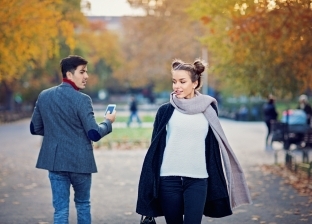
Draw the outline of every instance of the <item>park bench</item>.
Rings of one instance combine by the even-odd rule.
[[[271,142],[277,141],[282,143],[283,145],[282,149],[274,149],[274,155],[275,163],[277,163],[277,157],[279,152],[285,152],[285,163],[288,168],[294,169],[297,173],[298,169],[305,170],[310,178],[311,174],[312,168],[312,163],[309,158],[309,154],[312,149],[312,128],[304,125],[287,125],[286,123],[276,122],[272,123],[271,130],[272,130],[271,137]],[[302,161],[296,161],[296,156],[298,152],[302,154]],[[292,144],[296,144],[294,148],[290,147]]]
[[[286,159],[287,161],[287,156],[292,154],[293,152],[297,151],[301,151],[303,156],[303,161],[306,161],[308,153],[311,147],[310,146],[310,141],[312,141],[312,137],[311,139],[310,136],[312,128],[306,125],[288,125],[287,123],[277,122],[272,122],[271,125],[271,134],[270,138],[271,146],[275,140],[276,141],[282,143],[282,149],[274,149],[275,164],[276,162],[277,164],[277,156],[279,152],[282,152],[286,153]],[[291,148],[290,145],[295,145],[295,148]]]
[[[292,144],[296,144],[296,145],[300,144],[303,138],[304,133],[311,128],[307,125],[300,124],[296,124],[288,125],[287,123],[279,122],[272,122],[271,125],[271,134],[270,138],[271,144],[275,141],[277,141],[283,143],[283,148],[287,150],[290,146]]]
[[[275,122],[271,122],[271,134],[270,139],[271,145],[274,141],[283,142],[284,140],[284,136],[286,132],[287,128],[287,123],[277,122],[273,121]]]
[[[302,162],[295,162],[294,168],[296,173],[299,169],[306,171],[308,175],[309,179],[311,176],[312,166],[312,162],[310,162],[309,155],[310,150],[312,150],[312,129],[309,129],[304,135],[304,139],[301,146],[296,150],[300,150],[302,153]]]
[[[298,168],[299,169],[303,170],[307,172],[308,178],[311,178],[312,164],[312,162],[308,163],[295,163],[295,167],[294,168],[296,173],[298,172]]]
[[[271,123],[271,133],[269,137],[269,144],[273,146],[273,142],[279,142],[284,146],[280,149],[278,149],[274,148],[274,157],[275,163],[277,163],[278,155],[281,152],[286,153],[286,157],[291,144],[299,144],[301,141],[298,136],[298,134],[294,132],[290,132],[290,129],[288,124],[287,123],[279,122],[276,121]],[[300,127],[296,127],[295,129],[300,129]]]

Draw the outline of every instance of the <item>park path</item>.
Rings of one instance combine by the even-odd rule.
[[[272,152],[265,150],[264,142],[266,129],[263,122],[238,122],[225,119],[221,120],[225,132],[231,145],[245,172],[253,201],[253,205],[245,205],[235,209],[233,215],[222,219],[213,219],[204,217],[202,223],[212,223],[221,224],[225,223],[238,224],[246,223],[279,224],[311,223],[312,212],[308,202],[308,198],[300,196],[289,185],[284,185],[279,177],[261,172],[259,165],[264,164],[272,164],[274,160]],[[36,169],[35,165],[42,137],[32,136],[29,132],[29,118],[13,123],[0,125],[0,224],[42,224],[53,223],[52,219],[53,209],[51,203],[51,195],[47,171]],[[112,150],[96,149],[95,154],[99,173],[93,175],[93,182],[91,196],[91,201],[93,224],[139,224],[139,215],[135,213],[138,178],[146,150]],[[74,206],[71,200],[70,223],[76,223]],[[156,219],[158,224],[165,224],[164,219],[161,217]]]

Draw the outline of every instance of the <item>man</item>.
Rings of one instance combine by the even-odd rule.
[[[127,126],[129,127],[131,122],[133,121],[133,118],[136,118],[138,123],[140,124],[138,125],[141,125],[141,121],[138,115],[137,110],[138,112],[137,104],[136,100],[134,96],[131,97],[130,108],[129,107],[130,111],[130,114],[128,122],[127,121]]]
[[[63,77],[63,81],[60,85],[45,90],[40,93],[37,100],[31,120],[30,130],[33,135],[43,135],[43,140],[36,167],[41,169],[45,169],[49,171],[49,177],[51,184],[54,211],[54,223],[68,223],[70,187],[72,185],[75,193],[74,198],[77,214],[77,224],[91,224],[90,201],[91,173],[97,172],[97,169],[93,152],[92,141],[97,141],[112,131],[112,124],[115,120],[116,112],[106,114],[105,121],[97,125],[95,119],[91,99],[88,95],[82,93],[78,90],[84,89],[86,85],[88,77],[87,70],[87,62],[83,57],[75,56],[69,56],[61,60],[60,65]]]

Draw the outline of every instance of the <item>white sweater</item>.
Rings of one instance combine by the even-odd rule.
[[[160,172],[160,176],[183,176],[195,178],[207,178],[208,174],[206,169],[205,148],[205,139],[208,133],[208,122],[203,113],[191,115],[181,113],[175,109],[167,125],[167,129],[166,146]]]

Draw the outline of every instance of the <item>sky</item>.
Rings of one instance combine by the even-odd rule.
[[[88,0],[91,4],[91,10],[89,11],[84,11],[84,13],[88,16],[115,16],[134,15],[143,15],[143,10],[135,9],[131,8],[127,0]]]

